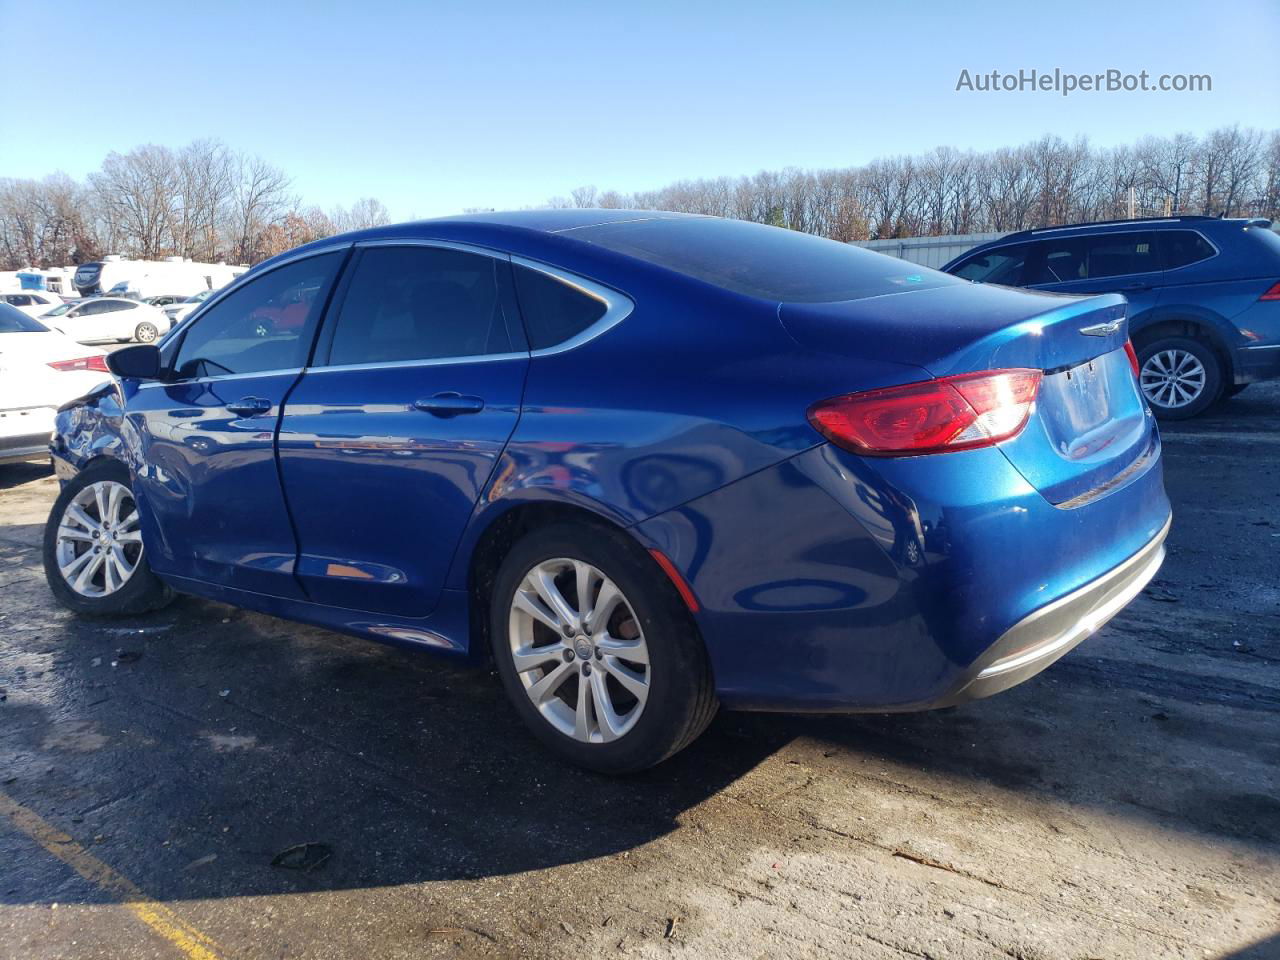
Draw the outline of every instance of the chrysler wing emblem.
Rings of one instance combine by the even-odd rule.
[[[1116,332],[1121,328],[1123,321],[1119,319],[1111,321],[1089,326],[1080,329],[1080,333],[1087,336],[1101,337],[1109,335]]]

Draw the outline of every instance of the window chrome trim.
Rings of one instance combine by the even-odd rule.
[[[144,389],[161,386],[176,386],[240,380],[246,379],[301,374],[304,368],[298,367],[240,373],[188,378],[173,380],[150,380],[139,382],[137,389]]]
[[[551,277],[585,295],[606,304],[606,311],[598,320],[572,337],[555,345],[530,351],[530,356],[534,358],[553,355],[573,350],[602,335],[628,317],[635,308],[635,302],[625,294],[549,264],[513,255],[511,262]]]
[[[329,364],[305,367],[306,374],[340,371],[396,369],[512,360],[528,360],[530,355],[526,352],[508,352],[497,354],[469,355],[450,357],[415,359],[394,361],[378,361],[354,364]]]
[[[355,242],[354,246],[358,248],[382,247],[389,246],[428,247],[447,249],[489,257],[493,259],[510,261],[512,257],[509,253],[497,249],[469,243],[456,241],[426,238],[387,237],[364,240]]]

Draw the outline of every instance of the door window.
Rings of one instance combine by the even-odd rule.
[[[507,260],[449,248],[405,245],[368,247],[360,253],[335,323],[327,360],[330,365],[400,362],[504,354],[525,349],[510,289],[510,264]]]
[[[1038,264],[1031,269],[1027,284],[1056,284],[1082,280],[1091,280],[1157,271],[1160,267],[1154,232],[1131,232],[1038,241],[1039,249]]]
[[[1019,285],[1022,281],[1022,275],[1028,248],[1026,244],[1017,244],[986,251],[970,258],[951,273],[963,279],[977,282],[1010,285]]]
[[[304,365],[318,318],[343,256],[343,252],[332,252],[289,263],[248,282],[202,312],[188,328],[172,364],[175,376],[182,379],[292,369]]]

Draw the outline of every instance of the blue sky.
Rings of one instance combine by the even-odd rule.
[[[0,176],[33,177],[60,170],[81,178],[108,154],[148,142],[175,146],[210,135],[285,168],[304,200],[327,207],[368,195],[383,199],[396,219],[452,213],[471,206],[515,207],[536,204],[583,184],[626,190],[654,188],[679,178],[748,174],[767,168],[849,166],[886,154],[920,152],[941,144],[978,149],[1022,142],[1050,132],[1106,145],[1184,130],[1199,133],[1221,124],[1280,127],[1280,89],[1274,52],[1280,33],[1280,1],[1222,0],[1209,4],[1107,0],[872,3],[848,2],[725,3],[431,2],[261,0],[256,3],[0,1],[0,76],[11,118],[0,138]],[[1055,69],[1078,72],[1210,73],[1212,93],[988,94],[955,92],[960,70]]]

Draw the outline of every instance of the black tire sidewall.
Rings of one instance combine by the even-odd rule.
[[[134,339],[140,343],[152,343],[159,337],[159,330],[157,326],[149,322],[138,323],[138,325],[135,329]],[[140,331],[145,327],[149,327],[155,332],[151,339],[147,340],[142,337]]]
[[[63,606],[81,615],[107,617],[135,614],[158,608],[171,600],[172,592],[150,570],[145,548],[138,567],[123,588],[112,594],[98,598],[81,596],[67,584],[58,567],[56,554],[57,531],[68,502],[90,484],[105,480],[113,480],[124,484],[132,490],[132,479],[126,465],[114,460],[102,460],[88,466],[64,485],[55,501],[46,524],[43,540],[43,562],[46,578],[55,599]]]
[[[577,765],[612,774],[633,772],[656,764],[685,746],[705,725],[698,707],[712,697],[710,671],[697,629],[675,590],[651,558],[626,533],[584,525],[557,523],[537,531],[516,543],[497,572],[490,601],[489,630],[494,662],[511,703],[534,735],[559,755]],[[508,621],[511,601],[524,575],[539,562],[560,557],[583,560],[602,570],[619,588],[635,613],[649,649],[649,695],[643,712],[632,729],[618,741],[600,744],[584,744],[550,726],[529,699],[511,661]]]
[[[1204,388],[1200,396],[1186,406],[1175,408],[1167,408],[1153,402],[1144,396],[1155,415],[1161,420],[1184,420],[1197,416],[1218,400],[1223,391],[1222,363],[1212,346],[1202,341],[1186,337],[1165,337],[1145,344],[1137,350],[1140,372],[1151,356],[1164,350],[1178,349],[1195,355],[1204,367],[1206,374]]]

